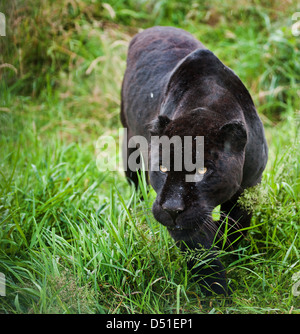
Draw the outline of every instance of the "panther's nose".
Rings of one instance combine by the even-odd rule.
[[[177,203],[167,202],[162,205],[163,210],[164,210],[169,213],[175,223],[176,216],[177,217],[183,210],[184,212],[184,207],[183,203]]]

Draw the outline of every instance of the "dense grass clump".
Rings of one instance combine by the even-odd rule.
[[[299,102],[300,76],[299,37],[292,35],[292,14],[297,11],[296,2],[241,1],[237,9],[235,2],[201,1],[107,1],[103,3],[90,0],[28,1],[17,0],[6,2],[0,9],[7,17],[7,37],[0,37],[0,270],[6,277],[6,297],[0,297],[0,313],[300,313],[300,299],[292,288],[300,268],[300,227]],[[147,188],[143,174],[140,181],[141,189],[137,191],[127,184],[121,172],[99,172],[96,163],[97,156],[96,141],[100,135],[109,134],[118,140],[121,81],[125,68],[127,47],[132,36],[140,30],[157,24],[177,26],[189,30],[239,75],[251,93],[265,127],[269,148],[269,161],[260,186],[246,192],[240,202],[248,209],[254,209],[254,217],[246,239],[233,251],[218,250],[228,272],[229,285],[234,291],[230,298],[205,299],[186,266],[186,255],[180,252],[164,228],[152,218],[151,207],[156,193]]]

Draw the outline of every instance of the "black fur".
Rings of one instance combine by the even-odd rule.
[[[150,143],[150,135],[183,136],[204,136],[204,153],[206,172],[201,182],[185,182],[186,171],[162,173],[158,171],[149,171],[150,182],[157,194],[152,210],[155,218],[169,229],[170,234],[182,247],[210,249],[214,240],[224,233],[224,217],[227,217],[230,230],[227,236],[227,244],[235,244],[245,234],[236,230],[250,226],[251,213],[246,212],[237,204],[237,200],[244,190],[259,183],[267,161],[267,146],[262,125],[250,95],[238,76],[190,34],[180,29],[169,27],[154,27],[137,34],[131,41],[128,52],[127,67],[122,86],[121,118],[123,126],[128,129],[128,140],[135,135],[144,135]],[[212,263],[211,268],[203,266],[194,270],[200,275],[212,274],[212,278],[206,278],[205,282],[215,293],[227,293],[224,267],[215,255],[211,255]],[[221,204],[222,213],[220,221],[214,222],[211,215],[212,209]],[[138,186],[138,179],[135,171],[127,171],[126,176]],[[125,142],[124,147],[129,155],[133,149],[128,150]],[[193,268],[193,263],[189,261],[189,266]]]

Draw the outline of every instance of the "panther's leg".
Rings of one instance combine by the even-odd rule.
[[[242,208],[240,206],[237,202],[238,196],[226,202],[221,205],[221,217],[218,223],[219,231],[215,244],[219,248],[231,248],[237,245],[247,233],[247,229],[250,225],[252,213],[248,212]],[[227,286],[226,277],[226,272],[224,267],[213,248],[208,253],[208,257],[204,260],[204,264],[196,267],[195,266],[198,261],[193,259],[188,262],[188,266],[192,271],[203,288],[203,292],[207,295],[211,295],[211,291],[217,294],[221,294],[228,295],[230,292]],[[209,249],[209,248],[204,245],[204,248]]]
[[[129,147],[128,143],[131,137],[133,136],[129,128],[127,123],[126,114],[124,106],[123,90],[123,86],[122,84],[121,101],[121,112],[120,114],[121,122],[125,130],[126,136],[124,136],[122,145],[122,149],[123,167],[125,171],[125,175],[129,183],[131,183],[132,182],[135,186],[137,189],[139,184],[138,180],[137,171],[135,170],[131,170],[131,169],[128,163],[128,160],[130,156],[133,152],[137,150],[136,148],[129,148]]]
[[[221,216],[219,222],[218,221],[220,231],[219,235],[223,245],[226,237],[226,245],[232,247],[237,245],[243,238],[247,233],[247,229],[250,225],[252,216],[252,212],[247,211],[241,207],[237,200],[238,200],[239,196],[237,195],[231,199],[221,205]]]
[[[128,148],[128,142],[130,138],[131,137],[128,138],[123,140],[122,155],[123,153],[123,161],[125,172],[126,177],[128,181],[128,182],[132,182],[135,186],[137,189],[139,184],[138,179],[137,171],[135,170],[131,170],[131,169],[128,163],[128,160],[131,154],[137,150],[138,149]]]
[[[226,277],[226,272],[224,267],[221,261],[217,258],[216,254],[212,251],[203,261],[203,264],[199,264],[197,260],[189,260],[187,264],[188,267],[191,271],[194,277],[201,286],[201,290],[206,296],[210,296],[213,293],[220,295],[228,295],[228,289]]]
[[[211,242],[207,241],[201,241],[198,243],[180,242],[179,245],[182,251],[186,253],[188,257],[187,266],[193,275],[193,279],[197,281],[200,285],[203,293],[208,296],[213,293],[221,295],[228,295],[228,289],[226,279],[226,272],[222,262],[218,259],[218,255],[215,249],[211,246]]]
[[[139,168],[135,168],[135,166],[130,166],[129,161],[131,154],[133,154],[134,160],[133,158],[134,162],[133,165],[139,166],[141,161],[141,154],[139,148],[137,147],[134,148],[128,147],[128,143],[131,137],[131,136],[128,135],[127,140],[125,138],[123,141],[122,153],[123,155],[123,162],[125,170],[125,174],[127,178],[128,182],[132,182],[135,186],[136,190],[139,186],[139,183],[138,172],[141,176],[141,169]],[[146,170],[145,172],[145,178],[148,185],[148,174]]]

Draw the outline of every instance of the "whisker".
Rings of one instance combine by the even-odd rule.
[[[227,222],[230,227],[230,229],[232,228],[236,230],[237,231],[241,229],[242,227],[242,225],[237,221],[228,215],[224,214],[226,213],[221,212],[221,217],[224,217],[222,224],[227,218]]]

